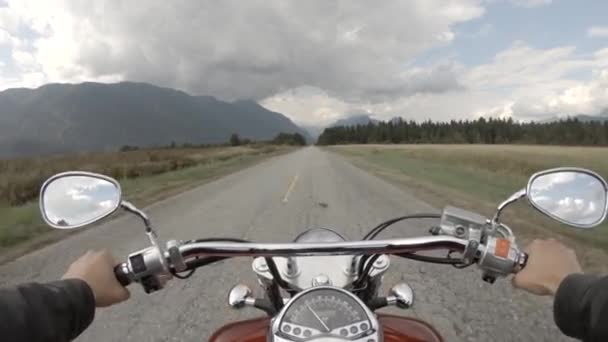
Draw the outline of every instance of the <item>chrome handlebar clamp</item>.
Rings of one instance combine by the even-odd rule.
[[[175,240],[171,240],[167,242],[167,250],[168,258],[170,263],[173,267],[176,272],[182,272],[187,270],[187,266],[179,250],[180,242]]]
[[[482,270],[482,279],[487,282],[492,283],[499,277],[503,277],[509,274],[518,272],[526,265],[527,255],[520,252],[515,242],[515,237],[509,227],[495,220],[489,220],[479,214],[458,208],[447,206],[443,211],[439,228],[434,230],[437,233],[456,237],[468,240],[468,244],[462,256],[464,262],[468,263],[477,260],[478,267]]]
[[[439,234],[444,235],[452,236],[466,240],[475,239],[479,240],[481,233],[486,227],[488,220],[484,216],[463,209],[450,206],[446,206],[443,211],[441,218]]]
[[[168,269],[166,259],[164,254],[158,246],[151,246],[129,255],[127,261],[127,265],[131,279],[134,281],[141,283],[146,293],[154,292],[162,289],[167,281],[172,278],[172,276]]]

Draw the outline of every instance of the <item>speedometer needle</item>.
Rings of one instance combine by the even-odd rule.
[[[321,323],[328,333],[329,332],[331,331],[324,321],[320,318],[316,312],[311,308],[309,304],[306,304],[307,307],[318,321]]]

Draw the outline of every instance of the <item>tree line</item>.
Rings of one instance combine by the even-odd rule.
[[[436,122],[429,120],[423,122],[407,121],[400,119],[363,125],[330,127],[325,129],[318,139],[317,145],[385,143],[407,143],[416,144],[420,143],[455,144],[536,144],[559,145],[594,145],[603,146],[608,145],[608,121],[582,121],[575,118],[568,118],[564,120],[543,123],[533,122],[516,122],[510,118],[506,119],[481,118],[474,120],[464,120],[444,122]]]
[[[223,146],[239,146],[255,144],[291,145],[298,146],[302,146],[306,145],[306,139],[302,134],[296,133],[291,134],[289,133],[280,133],[270,140],[263,140],[257,141],[240,137],[237,133],[233,133],[227,142],[214,144],[204,143],[202,144],[184,143],[179,144],[174,141],[167,145],[152,147],[158,149],[194,148],[203,148]],[[119,148],[120,152],[136,151],[143,148],[133,145],[124,145]]]
[[[278,133],[272,140],[260,142],[277,145],[287,145],[302,146],[306,145],[306,140],[304,136],[298,133],[292,133],[294,134],[286,133]],[[233,133],[230,138],[229,143],[232,146],[246,145],[249,144],[256,142],[249,139],[242,139],[235,133]]]
[[[286,133],[278,133],[272,140],[266,141],[260,141],[261,143],[265,143],[277,145],[287,145],[302,146],[306,145],[306,140],[304,136],[298,133],[292,133],[294,134]],[[243,139],[239,137],[237,133],[233,133],[228,141],[231,146],[237,146],[250,144],[256,142],[249,139]]]

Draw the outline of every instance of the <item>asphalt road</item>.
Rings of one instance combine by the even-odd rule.
[[[290,241],[299,233],[311,227],[329,227],[353,239],[359,238],[371,227],[384,220],[408,213],[438,211],[410,194],[353,166],[338,156],[311,147],[272,159],[146,208],[159,231],[161,238],[184,239],[210,237],[237,237],[269,242]],[[409,311],[388,310],[430,321],[449,341],[565,341],[553,323],[551,301],[512,290],[509,279],[498,280],[494,285],[484,284],[476,267],[460,270],[447,266],[426,264],[393,258],[392,265],[385,278],[385,288],[403,280],[411,285],[415,293],[415,307]],[[227,308],[226,297],[231,286],[239,282],[247,283],[257,291],[250,259],[241,258],[198,270],[189,280],[174,280],[161,292],[147,296],[138,286],[131,286],[132,297],[128,302],[98,311],[94,322],[78,341],[205,341],[214,330],[227,323],[240,319],[262,315],[251,308],[235,311]],[[32,281],[45,281],[59,278],[71,261],[89,249],[110,248],[118,258],[123,258],[130,252],[147,246],[142,225],[136,217],[125,215],[94,228],[75,235],[0,267],[0,285]],[[419,236],[425,234],[430,221],[397,225],[389,236]]]

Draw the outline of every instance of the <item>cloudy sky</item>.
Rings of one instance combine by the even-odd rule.
[[[50,82],[115,81],[126,80],[147,82],[180,89],[196,95],[212,95],[227,100],[252,97],[268,108],[284,113],[302,125],[323,125],[345,116],[366,112],[381,120],[401,115],[406,118],[443,120],[491,115],[521,119],[540,119],[560,114],[580,113],[597,114],[608,107],[608,0],[426,0],[340,1],[228,0],[224,1],[154,0],[140,1],[106,0],[85,1],[77,0],[0,0],[0,89],[16,87],[35,87]]]

